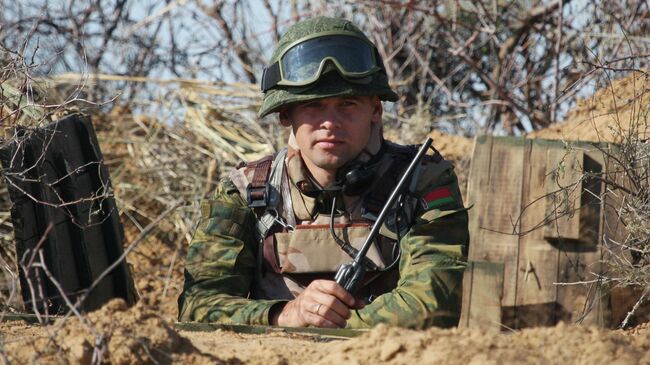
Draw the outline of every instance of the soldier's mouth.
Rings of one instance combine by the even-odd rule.
[[[323,140],[318,140],[316,141],[316,145],[321,148],[334,148],[343,144],[344,142],[340,140],[336,139],[321,139]]]

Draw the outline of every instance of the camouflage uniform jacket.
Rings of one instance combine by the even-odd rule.
[[[221,181],[212,199],[202,202],[202,218],[190,245],[186,259],[184,291],[179,298],[179,320],[228,323],[267,325],[271,307],[276,303],[288,301],[300,293],[310,280],[321,278],[331,279],[339,264],[352,260],[330,239],[329,226],[332,194],[308,194],[313,186],[298,152],[290,149],[284,164],[293,208],[290,214],[280,208],[279,217],[290,215],[298,223],[293,231],[271,231],[275,261],[264,253],[264,243],[255,237],[256,215],[244,199],[245,187],[252,173],[243,167]],[[466,210],[463,206],[452,164],[445,160],[429,158],[423,162],[415,189],[416,194],[413,223],[398,236],[395,229],[382,228],[382,238],[367,255],[380,268],[384,268],[396,258],[390,249],[393,239],[398,239],[401,252],[394,278],[380,276],[375,282],[389,283],[388,289],[379,289],[381,294],[363,309],[354,311],[346,326],[353,328],[369,327],[379,323],[413,327],[454,326],[458,323],[461,300],[461,284],[469,240]],[[339,195],[334,221],[337,234],[358,248],[372,221],[363,218],[365,198],[372,189],[386,181],[380,177],[389,172],[394,154],[383,153],[372,185],[358,196]]]

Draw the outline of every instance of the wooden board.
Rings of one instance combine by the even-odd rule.
[[[484,262],[469,262],[464,283],[470,295],[463,297],[463,310],[461,314],[459,327],[478,327],[498,332],[501,330],[502,317],[501,304],[504,279],[504,266],[502,263]]]
[[[514,307],[516,296],[518,245],[518,218],[520,214],[521,202],[523,159],[523,148],[524,140],[520,138],[508,137],[497,138],[488,136],[477,137],[470,171],[467,204],[474,207],[469,211],[469,225],[471,240],[469,254],[469,261],[484,261],[504,264],[504,281],[502,305],[508,307]],[[503,318],[504,324],[509,325],[513,319]],[[465,295],[474,295],[465,291]]]
[[[603,233],[601,202],[593,197],[600,194],[600,187],[592,181],[583,179],[583,170],[601,172],[604,165],[602,153],[591,144],[577,142],[569,148],[561,141],[525,140],[509,137],[479,137],[476,142],[468,184],[468,205],[475,205],[470,212],[470,240],[469,261],[503,263],[503,288],[500,314],[503,328],[521,328],[544,325],[553,325],[559,321],[576,322],[602,325],[608,322],[608,299],[598,285],[583,285],[574,283],[594,279],[594,274],[600,273],[602,256],[599,240]],[[476,284],[483,281],[490,282],[490,274],[471,269],[466,272],[461,323],[467,326],[480,322],[471,315],[483,311],[479,293],[486,284]],[[493,321],[496,316],[488,311],[480,315]],[[566,192],[555,192],[567,187]]]
[[[570,314],[569,322],[603,327],[609,325],[609,315],[606,306],[607,298],[601,282],[593,282],[602,271],[602,246],[598,240],[602,233],[600,227],[602,212],[600,199],[594,196],[600,196],[603,187],[601,182],[596,179],[585,179],[581,187],[579,215],[579,240],[566,240],[560,239],[557,244],[559,254],[557,298],[558,307],[563,311]],[[601,173],[604,169],[604,163],[602,153],[592,146],[586,144],[581,146],[585,150],[580,156],[582,160],[582,173]]]
[[[536,326],[554,325],[557,319],[556,292],[557,288],[553,283],[557,281],[558,259],[557,249],[544,238],[544,224],[546,216],[547,192],[546,160],[549,149],[561,148],[561,143],[541,140],[527,140],[524,147],[524,155],[525,167],[523,173],[521,232],[519,240],[519,253],[518,266],[519,280],[517,280],[516,307],[508,310],[513,310],[516,318],[515,328],[522,328]]]
[[[581,177],[583,173],[582,169],[583,153],[579,150],[569,151],[557,145],[547,149],[546,162],[546,214],[550,222],[544,228],[544,237],[549,240],[565,240],[580,241],[580,194],[582,190]]]

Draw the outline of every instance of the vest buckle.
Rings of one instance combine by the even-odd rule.
[[[271,184],[267,183],[262,186],[252,186],[252,184],[248,184],[247,189],[247,200],[249,207],[254,208],[264,208],[268,206],[268,201],[270,194],[270,185]]]

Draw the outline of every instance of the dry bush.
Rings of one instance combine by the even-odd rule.
[[[565,285],[577,284],[604,285],[620,305],[629,305],[631,309],[624,318],[620,318],[622,327],[648,319],[647,309],[637,313],[650,298],[650,148],[648,141],[650,116],[650,74],[640,69],[624,70],[601,67],[593,71],[602,73],[610,80],[607,86],[599,90],[591,97],[580,102],[575,110],[569,113],[569,122],[534,134],[536,138],[564,138],[567,148],[567,156],[576,148],[571,140],[584,140],[596,142],[605,162],[604,171],[581,173],[583,166],[576,166],[581,172],[569,171],[577,180],[557,185],[561,187],[554,195],[559,207],[552,219],[577,213],[570,207],[581,206],[573,201],[582,197],[575,191],[581,184],[592,185],[596,182],[602,185],[597,196],[587,197],[604,209],[600,240],[603,244],[602,269],[597,267],[589,268],[591,278],[579,283],[561,283]],[[555,172],[559,176],[564,173],[565,166],[560,163]]]
[[[604,279],[616,287],[631,287],[640,292],[639,298],[620,326],[625,327],[641,305],[650,299],[650,145],[647,138],[650,133],[648,122],[650,121],[650,74],[640,70],[631,75],[633,95],[624,102],[628,113],[627,120],[621,119],[617,108],[612,112],[611,132],[617,144],[615,153],[605,154],[611,163],[610,174],[603,179],[606,187],[604,198],[606,202],[612,201],[618,222],[607,222],[607,224],[623,224],[626,235],[619,237],[603,237],[608,254],[607,263],[609,269]],[[616,100],[617,97],[612,90],[612,99]]]

